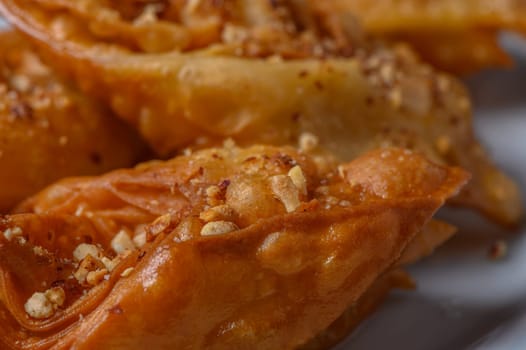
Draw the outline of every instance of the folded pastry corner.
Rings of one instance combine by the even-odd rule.
[[[0,324],[0,344],[9,349],[138,349],[199,348],[222,349],[293,349],[303,344],[325,329],[348,308],[357,303],[379,277],[390,273],[437,209],[467,181],[469,175],[461,169],[437,165],[410,151],[395,148],[373,151],[349,163],[321,167],[310,157],[289,147],[254,146],[246,149],[228,145],[222,148],[208,149],[165,162],[150,162],[129,170],[119,170],[100,177],[65,179],[25,202],[13,213],[0,219]],[[371,292],[370,301],[383,293]],[[377,282],[378,290],[385,290],[383,282]]]
[[[453,226],[441,221],[431,219],[407,246],[403,252],[400,258],[393,267],[378,278],[366,291],[360,298],[324,330],[299,348],[302,350],[319,350],[330,349],[351,334],[356,327],[376,310],[393,289],[406,290],[411,290],[416,287],[415,283],[407,272],[402,269],[402,267],[416,262],[433,253],[434,250],[454,235],[457,229]]]

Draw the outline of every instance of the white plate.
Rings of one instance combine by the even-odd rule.
[[[444,210],[439,214],[460,227],[459,233],[433,256],[409,269],[419,285],[416,292],[394,292],[384,305],[355,331],[352,336],[335,349],[369,350],[384,349],[424,350],[465,349],[526,349],[526,226],[513,233],[502,230],[468,211],[458,210]],[[526,195],[526,42],[514,36],[508,35],[502,40],[518,59],[517,67],[510,71],[494,71],[482,73],[467,80],[474,99],[476,132],[497,163],[519,182],[522,192]],[[505,259],[493,262],[487,258],[488,249],[497,238],[504,238],[508,243],[509,253]]]

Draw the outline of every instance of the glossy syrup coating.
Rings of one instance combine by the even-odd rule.
[[[470,100],[465,88],[458,80],[423,63],[404,45],[385,46],[365,40],[352,14],[336,11],[333,3],[314,1],[175,1],[110,3],[96,0],[71,1],[49,0],[3,0],[0,8],[8,19],[36,42],[41,52],[56,69],[76,81],[83,91],[105,100],[119,116],[135,126],[152,147],[161,155],[173,154],[187,147],[194,149],[218,145],[229,136],[241,145],[264,144],[305,146],[311,153],[345,162],[375,148],[392,146],[414,149],[439,164],[461,166],[473,174],[473,179],[452,202],[477,209],[501,224],[512,226],[520,221],[522,207],[518,186],[495,166],[474,135]]]
[[[52,182],[67,176],[80,175],[96,175],[120,167],[132,166],[137,161],[146,148],[137,135],[102,105],[84,96],[72,87],[56,78],[48,66],[44,65],[21,35],[14,32],[1,32],[0,37],[0,169],[0,212],[5,212],[23,199],[35,193]]]
[[[310,157],[289,147],[256,146],[245,149],[229,144],[222,148],[209,149],[163,162],[150,162],[133,169],[116,171],[103,176],[63,180],[22,204],[15,214],[4,217],[0,225],[0,260],[2,305],[0,339],[4,347],[15,349],[91,349],[95,348],[138,349],[208,348],[213,349],[292,349],[306,342],[327,328],[334,320],[355,303],[379,276],[391,269],[436,210],[467,181],[468,176],[463,170],[436,165],[409,151],[398,149],[384,149],[367,154],[347,164],[318,164]],[[127,238],[133,242],[126,250]]]

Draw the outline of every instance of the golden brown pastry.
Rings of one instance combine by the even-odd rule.
[[[0,223],[0,287],[1,313],[0,343],[7,349],[184,349],[292,349],[304,343],[324,329],[358,299],[380,275],[392,267],[435,211],[467,181],[467,174],[460,169],[438,166],[409,151],[394,148],[375,151],[346,164],[320,167],[309,157],[290,148],[261,146],[244,149],[229,146],[199,152],[165,162],[151,162],[130,170],[121,170],[99,177],[63,180],[22,204],[14,215],[5,216]]]
[[[362,42],[360,32],[349,15],[336,13],[326,2],[270,1],[265,0],[189,1],[130,2],[112,3],[96,0],[63,1],[57,0],[3,0],[0,7],[7,18],[37,42],[43,54],[61,70],[72,76],[85,91],[105,99],[120,116],[134,125],[159,154],[167,155],[186,147],[198,148],[220,144],[225,137],[233,137],[239,145],[264,144],[297,144],[315,154],[347,162],[366,151],[380,147],[396,146],[418,150],[437,163],[461,166],[473,174],[473,180],[453,202],[476,208],[501,224],[516,225],[522,213],[521,201],[516,184],[493,165],[473,134],[470,102],[464,87],[454,78],[437,72],[414,57],[411,51],[400,47],[392,50]]]
[[[399,267],[416,262],[433,253],[434,249],[438,247],[454,235],[456,228],[444,222],[436,220],[431,220],[415,237],[408,245],[405,249],[394,267],[376,280],[366,292],[359,298],[357,302],[350,307],[341,315],[326,329],[321,332],[308,342],[299,348],[303,350],[317,350],[330,349],[345,338],[350,335],[355,328],[365,319],[376,310],[388,295],[392,289],[415,289],[415,284],[409,275]]]
[[[114,117],[107,109],[58,80],[31,50],[27,42],[19,35],[13,32],[1,32],[0,38],[0,212],[4,212],[28,196],[35,193],[50,183],[66,176],[99,174],[112,169],[134,165],[145,148],[143,144],[132,130]]]
[[[366,32],[374,36],[395,41],[400,40],[410,43],[425,60],[442,69],[452,72],[462,74],[475,72],[485,68],[511,65],[511,60],[499,45],[498,36],[504,29],[526,33],[526,2],[522,0],[378,0],[328,0],[331,4],[337,6],[337,11],[351,11],[360,19]]]
[[[353,330],[382,304],[392,289],[400,289],[409,290],[414,289],[415,285],[410,276],[404,271],[400,269],[389,271],[377,279],[359,299],[355,304],[349,308],[325,330],[323,331],[314,338],[305,344],[299,347],[300,350],[327,350],[331,349],[350,335]]]

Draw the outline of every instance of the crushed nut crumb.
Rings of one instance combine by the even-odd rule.
[[[346,173],[345,168],[341,165],[340,164],[337,168],[338,174],[341,179],[346,179]]]
[[[44,293],[37,292],[32,295],[25,303],[24,308],[27,314],[32,317],[38,319],[43,319],[51,317],[54,313],[54,309],[51,302],[47,299]]]
[[[238,230],[239,228],[235,223],[227,221],[217,221],[213,222],[210,222],[204,225],[201,230],[201,235],[205,236],[225,234],[231,232]]]
[[[9,228],[5,230],[3,234],[5,238],[9,241],[16,237],[20,237],[23,233],[22,229],[19,227],[12,227],[14,228]]]
[[[124,253],[127,250],[133,250],[135,249],[135,245],[133,241],[125,230],[120,230],[114,237],[111,242],[111,246],[114,251],[118,254]]]
[[[132,273],[134,269],[133,267],[130,267],[126,269],[121,273],[121,275],[119,276],[123,277],[127,277]]]
[[[206,222],[219,221],[229,221],[233,220],[235,216],[235,212],[233,208],[225,203],[221,205],[215,206],[207,210],[200,213],[200,219]]]
[[[225,199],[226,190],[230,184],[230,180],[224,180],[218,185],[212,185],[206,188],[205,192],[206,196],[206,200],[208,205],[215,206],[219,205],[223,203]]]
[[[46,256],[50,254],[46,249],[40,246],[34,246],[33,249],[34,254],[38,256]]]
[[[164,5],[160,4],[147,4],[144,8],[144,9],[140,15],[134,19],[133,24],[137,26],[147,25],[150,24],[154,23],[158,21],[158,13],[162,11]]]
[[[154,220],[152,224],[148,226],[148,229],[151,234],[155,236],[163,232],[170,226],[171,222],[172,219],[170,214],[166,214],[161,216],[160,216]]]
[[[85,283],[86,279],[89,272],[95,271],[104,267],[104,264],[96,258],[89,254],[80,262],[78,269],[74,272],[73,276],[76,278],[79,283]]]
[[[112,260],[106,257],[102,257],[101,261],[105,268],[106,269],[110,272],[114,270],[114,269],[120,261],[120,259],[121,258],[117,257]]]
[[[293,183],[297,188],[302,195],[307,195],[307,182],[302,169],[299,165],[295,166],[289,170],[288,175],[291,179]]]
[[[239,44],[243,42],[247,39],[249,35],[247,30],[243,27],[230,24],[224,26],[221,36],[222,42],[229,44]]]
[[[133,242],[135,246],[135,247],[139,248],[143,247],[146,244],[147,240],[147,235],[145,231],[144,231],[140,233],[139,233],[133,237]]]
[[[351,202],[347,200],[342,200],[339,202],[339,206],[344,207],[349,207],[351,206]]]
[[[232,149],[236,147],[236,145],[235,141],[231,138],[226,138],[223,143],[223,147],[226,149]]]
[[[97,285],[102,281],[103,281],[105,277],[108,273],[109,272],[106,268],[102,268],[97,270],[88,272],[86,276],[86,282],[91,285],[93,286]]]
[[[60,287],[55,287],[43,292],[36,292],[28,299],[24,305],[24,309],[29,316],[38,319],[43,319],[48,318],[54,315],[55,311],[64,304],[65,300],[65,294],[64,290]]]
[[[49,289],[44,293],[46,297],[52,304],[54,308],[55,309],[56,309],[64,304],[66,298],[65,291],[60,287],[56,287]]]
[[[100,249],[96,246],[92,244],[82,243],[75,248],[75,249],[73,253],[73,256],[76,261],[81,261],[87,257],[89,255],[93,257],[94,258],[98,258],[101,254]]]
[[[300,135],[299,140],[299,147],[301,151],[308,153],[313,151],[317,148],[319,144],[319,140],[318,137],[311,133],[307,132],[304,132]]]
[[[299,207],[301,203],[299,197],[299,190],[294,184],[292,180],[289,176],[285,175],[275,175],[270,178],[271,189],[275,196],[282,202],[285,207],[287,212],[291,212],[295,210]]]
[[[402,91],[400,88],[396,87],[389,91],[388,95],[388,99],[392,106],[398,109],[399,108],[402,106]]]

